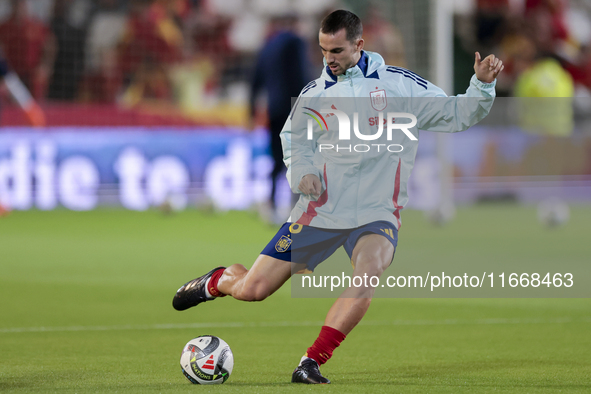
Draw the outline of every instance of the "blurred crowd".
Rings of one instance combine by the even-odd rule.
[[[505,68],[498,82],[498,93],[502,96],[543,97],[571,97],[577,95],[588,96],[591,89],[591,3],[587,0],[475,0],[475,12],[459,18],[458,31],[462,45],[466,51],[470,52],[477,49],[496,54],[504,60]]]
[[[36,99],[65,100],[81,102],[120,102],[131,105],[144,100],[174,100],[181,104],[196,105],[209,98],[230,97],[245,102],[248,95],[248,80],[258,51],[263,45],[274,17],[301,9],[306,10],[303,20],[317,23],[317,18],[333,4],[334,0],[317,0],[313,1],[241,0],[0,0],[0,45],[11,68],[17,73]]]
[[[135,104],[148,100],[168,100],[187,107],[203,106],[221,99],[244,103],[248,102],[249,80],[259,51],[272,32],[273,19],[287,14],[298,15],[300,35],[309,42],[311,67],[318,67],[322,60],[315,44],[318,22],[325,13],[340,4],[337,0],[0,0],[0,45],[9,64],[37,100]],[[505,61],[506,67],[498,86],[501,95],[544,96],[568,96],[591,90],[591,2],[585,0],[473,0],[473,12],[458,23],[461,45],[468,51],[494,52]],[[385,18],[377,3],[363,10],[366,47],[381,53],[389,64],[406,66],[402,36],[396,27]]]

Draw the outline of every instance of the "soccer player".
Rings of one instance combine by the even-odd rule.
[[[275,292],[300,268],[312,270],[343,245],[354,266],[353,276],[379,277],[392,262],[397,244],[401,210],[408,200],[406,184],[415,158],[416,146],[393,153],[351,156],[333,149],[318,149],[325,142],[332,142],[335,132],[316,132],[311,140],[305,139],[306,129],[292,125],[295,107],[281,132],[285,161],[292,190],[301,195],[288,220],[263,250],[250,270],[240,264],[215,268],[206,274],[183,285],[173,298],[174,309],[183,310],[228,294],[237,300],[261,301]],[[327,98],[360,97],[367,98],[380,108],[387,98],[401,98],[405,102],[413,102],[418,129],[446,132],[463,131],[488,115],[494,98],[496,78],[503,68],[503,63],[492,54],[483,60],[479,53],[475,54],[475,74],[464,97],[447,97],[442,90],[409,70],[385,65],[380,55],[363,50],[362,27],[360,19],[350,11],[338,10],[328,15],[321,23],[319,43],[326,64],[321,77],[305,86],[298,100]],[[365,315],[376,289],[369,287],[348,287],[330,308],[318,337],[302,358],[292,377],[292,382],[315,384],[331,383],[319,372],[319,367],[330,359],[334,351]],[[377,112],[360,108],[360,119]],[[401,132],[396,138],[411,138]]]
[[[306,41],[296,33],[297,19],[294,15],[286,15],[277,18],[272,22],[273,32],[258,56],[251,86],[250,102],[251,118],[249,128],[254,128],[254,120],[256,112],[256,99],[261,90],[266,90],[271,153],[274,161],[273,169],[270,175],[272,183],[271,193],[269,199],[269,207],[272,212],[272,217],[266,218],[275,223],[278,217],[275,200],[277,191],[278,177],[285,170],[280,132],[291,110],[291,99],[298,94],[309,81],[307,49]],[[282,224],[285,216],[280,219]]]

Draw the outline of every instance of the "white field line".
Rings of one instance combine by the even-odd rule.
[[[276,322],[221,322],[199,323],[173,324],[131,325],[85,326],[41,327],[26,327],[0,328],[0,334],[19,333],[62,332],[107,331],[146,330],[161,330],[203,328],[244,328],[287,327],[320,326],[324,323],[320,321],[278,321]],[[591,323],[591,317],[575,319],[568,317],[551,319],[533,318],[516,318],[510,319],[504,318],[478,319],[474,320],[458,319],[432,320],[402,320],[380,321],[361,321],[360,326],[419,326],[442,325],[507,325],[530,324],[553,324],[576,323]]]

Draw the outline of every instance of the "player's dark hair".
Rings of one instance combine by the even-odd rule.
[[[362,23],[359,17],[350,11],[344,10],[336,10],[324,18],[321,23],[320,31],[325,34],[335,34],[339,31],[344,28],[346,32],[347,41],[354,42],[362,37],[363,31]]]

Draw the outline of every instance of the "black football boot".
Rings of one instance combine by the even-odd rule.
[[[332,382],[321,375],[317,362],[313,359],[307,357],[294,371],[292,377],[292,383],[319,384],[328,384]]]
[[[217,267],[206,274],[193,280],[188,282],[178,289],[173,299],[173,307],[177,310],[182,311],[188,309],[206,301],[214,300],[216,298],[207,298],[206,293],[206,288],[205,288],[207,280],[213,275],[213,273],[220,269],[224,269],[227,267]]]

